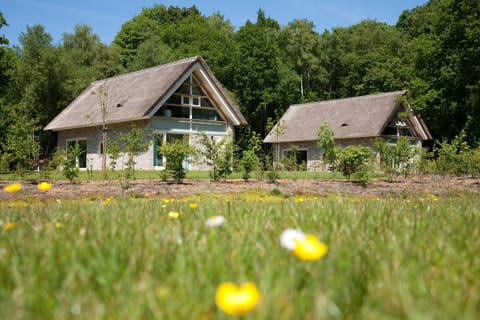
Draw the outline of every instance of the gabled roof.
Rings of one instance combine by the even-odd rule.
[[[263,141],[267,143],[309,141],[316,141],[318,130],[325,120],[333,130],[335,139],[342,139],[376,137],[381,136],[386,126],[402,105],[399,101],[399,97],[407,95],[406,90],[393,92],[341,99],[294,105],[290,106],[277,124]],[[408,118],[418,138],[422,140],[432,139],[424,123],[412,114]],[[284,127],[283,134],[279,134],[278,139],[275,133],[279,123]]]
[[[194,73],[201,81],[202,85],[214,101],[229,122],[236,126],[241,125],[246,125],[247,121],[207,65],[202,57],[197,56],[175,62],[133,72],[94,82],[88,87],[44,128],[47,130],[61,130],[98,125],[102,124],[102,113],[100,109],[100,100],[98,93],[104,88],[108,102],[106,123],[117,123],[151,118],[161,106],[175,91],[190,74]]]

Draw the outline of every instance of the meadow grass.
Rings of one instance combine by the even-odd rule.
[[[180,199],[118,198],[39,202],[12,201],[0,203],[0,308],[2,319],[228,319],[214,304],[215,288],[224,281],[256,283],[263,296],[259,304],[245,319],[478,319],[480,312],[480,210],[480,200],[475,194],[453,194],[438,198],[432,195],[406,195],[394,198],[318,197],[306,196],[288,197],[281,194],[252,192],[238,195],[198,195]],[[297,228],[317,236],[328,245],[328,252],[320,261],[303,262],[279,245],[279,236],[286,228]],[[224,215],[227,223],[217,228],[206,227],[205,220],[214,215]],[[174,211],[181,215],[176,219],[168,219],[168,213]],[[196,203],[199,207],[191,209],[189,203]],[[16,223],[13,228],[4,228],[9,223]]]
[[[48,180],[52,181],[67,180],[61,171],[53,170],[43,170],[41,171],[30,171],[22,173],[22,175],[14,172],[8,173],[0,173],[0,181],[31,180]],[[279,179],[325,179],[344,178],[341,174],[338,173],[334,174],[330,172],[296,171],[279,171]],[[81,170],[76,180],[81,181],[104,180],[103,174],[100,170],[91,171]],[[135,170],[135,179],[155,179],[157,180],[163,178],[162,171],[146,170]],[[190,170],[186,172],[186,179],[210,179],[209,171],[198,171]],[[122,178],[126,173],[122,171],[109,171],[107,175],[107,180],[117,180]],[[253,172],[251,179],[267,180],[266,172]],[[234,172],[228,176],[228,179],[242,179],[242,172]]]

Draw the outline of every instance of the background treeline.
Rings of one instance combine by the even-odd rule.
[[[9,46],[7,38],[0,37],[0,164],[3,168],[51,155],[55,147],[55,135],[41,129],[75,98],[92,81],[200,54],[237,102],[250,124],[239,137],[239,145],[246,144],[251,132],[266,134],[269,125],[279,118],[290,104],[354,96],[395,90],[408,89],[412,106],[425,120],[435,138],[440,141],[451,140],[462,131],[469,146],[476,147],[480,139],[480,5],[477,0],[431,0],[425,5],[402,12],[395,26],[370,20],[344,28],[337,28],[317,33],[313,22],[300,19],[283,26],[260,9],[256,21],[248,21],[236,30],[226,18],[219,14],[204,16],[195,6],[188,8],[157,6],[147,8],[124,24],[111,45],[105,45],[88,25],[77,25],[72,33],[65,32],[60,43],[54,44],[51,36],[42,25],[27,26],[19,37],[20,46]],[[8,18],[0,13],[0,29],[8,24]]]

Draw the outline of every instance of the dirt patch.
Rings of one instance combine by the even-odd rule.
[[[427,194],[441,195],[453,192],[469,192],[480,193],[480,178],[463,177],[447,178],[435,176],[420,176],[403,179],[398,179],[394,182],[390,183],[380,179],[373,180],[365,187],[349,181],[343,180],[300,179],[296,180],[288,179],[282,179],[273,184],[262,180],[245,181],[241,180],[230,180],[219,182],[215,182],[207,180],[186,180],[181,184],[174,184],[159,180],[133,180],[128,188],[123,187],[119,181],[90,181],[77,184],[71,184],[65,181],[56,182],[49,191],[43,192],[37,189],[36,182],[24,182],[21,192],[11,194],[3,191],[3,187],[10,182],[1,182],[0,201],[19,199],[26,200],[34,198],[41,200],[54,199],[82,199],[92,197],[117,197],[133,195],[156,197],[172,197],[177,198],[189,195],[210,193],[217,194],[246,192],[250,190],[256,190],[264,192],[269,192],[276,189],[287,195],[306,194],[323,196],[331,194],[362,196],[391,196],[405,194]]]

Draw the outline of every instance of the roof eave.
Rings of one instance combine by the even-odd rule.
[[[43,129],[45,131],[60,131],[71,130],[75,129],[88,128],[101,126],[103,125],[102,121],[97,123],[86,124],[82,124],[74,126],[64,127],[58,127],[48,128],[48,126]],[[138,121],[150,120],[150,117],[139,117],[137,118],[133,118],[126,120],[110,121],[108,121],[104,124],[108,125],[133,122]]]

